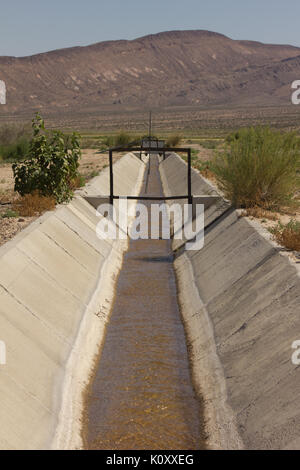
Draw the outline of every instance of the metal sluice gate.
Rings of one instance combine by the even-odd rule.
[[[114,185],[113,162],[113,152],[135,152],[139,154],[136,158],[142,158],[142,153],[147,153],[151,159],[151,154],[158,154],[163,156],[163,161],[167,158],[172,158],[172,153],[180,152],[187,154],[187,194],[176,196],[126,196],[126,199],[143,200],[174,200],[187,199],[189,204],[193,204],[192,186],[191,179],[191,148],[165,147],[165,142],[151,137],[146,139],[143,139],[140,146],[115,147],[109,149],[110,184],[110,203],[112,206],[115,199],[119,199],[125,196],[121,196],[114,194]]]

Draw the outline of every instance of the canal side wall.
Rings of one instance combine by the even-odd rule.
[[[0,365],[0,449],[59,449],[80,448],[82,444],[80,434],[83,393],[100,346],[113,299],[114,287],[128,244],[128,240],[100,240],[96,235],[96,227],[101,218],[97,216],[94,208],[84,199],[85,195],[107,195],[109,191],[109,173],[107,168],[74,197],[72,202],[42,216],[0,249],[0,339],[6,346],[6,365]],[[138,194],[142,183],[145,165],[132,155],[128,154],[114,164],[115,188],[117,194]]]
[[[181,309],[186,329],[191,357],[195,385],[204,401],[206,423],[210,447],[226,449],[300,449],[300,408],[299,404],[300,384],[299,368],[292,363],[293,342],[300,339],[300,282],[299,267],[270,239],[270,235],[259,225],[239,215],[236,211],[226,211],[222,217],[216,204],[215,211],[210,207],[206,220],[205,245],[200,251],[188,251],[174,242],[175,264]],[[165,194],[169,195],[186,193],[186,164],[178,155],[172,155],[159,165]],[[215,189],[193,169],[192,176],[194,194],[215,194]]]

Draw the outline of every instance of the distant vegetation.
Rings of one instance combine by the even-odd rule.
[[[11,125],[7,124],[0,127],[0,161],[7,162],[11,162],[20,160],[25,159],[28,154],[29,150],[30,134],[30,126],[26,125]]]
[[[101,150],[104,150],[113,147],[125,147],[129,145],[130,143],[135,142],[141,140],[141,136],[132,135],[126,132],[122,131],[121,132],[115,135],[110,135],[103,137],[105,138],[101,140]]]
[[[216,149],[220,144],[220,140],[215,140],[211,139],[209,140],[202,140],[199,142],[201,146],[207,149]]]
[[[172,134],[174,135],[169,136],[166,142],[166,146],[169,147],[175,147],[179,145],[182,139],[182,137],[181,136],[177,134]]]
[[[285,206],[296,204],[294,196],[300,185],[300,138],[294,133],[284,133],[261,127],[240,130],[227,138],[227,146],[216,154],[211,170],[215,173],[218,183],[225,194],[236,206],[245,208],[257,206],[272,210]]]

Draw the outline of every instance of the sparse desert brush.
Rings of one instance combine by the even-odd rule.
[[[71,190],[74,190],[85,186],[86,182],[86,180],[85,176],[79,174],[71,180],[70,185]]]
[[[257,206],[252,206],[254,207],[250,207],[243,211],[242,216],[253,217],[257,218],[266,219],[274,221],[275,221],[279,218],[273,212],[269,211],[266,210],[261,207]]]
[[[276,241],[283,246],[290,250],[296,251],[300,251],[300,222],[295,220],[291,220],[288,224],[284,225],[280,223],[274,228],[270,229],[270,231],[273,235]]]
[[[21,216],[26,217],[32,217],[54,209],[56,204],[55,198],[50,196],[44,196],[40,195],[38,191],[36,191],[31,194],[27,194],[18,198],[13,205],[13,211],[14,211]]]
[[[166,145],[168,147],[174,147],[178,146],[181,142],[182,138],[179,134],[174,134],[170,136],[169,136],[167,140]]]
[[[200,145],[204,148],[214,150],[212,149],[216,149],[219,146],[220,142],[219,140],[214,140],[212,139],[208,140],[209,139],[200,141]]]
[[[101,142],[101,147],[100,149],[112,147],[115,145],[115,140],[114,136],[108,135],[110,136],[105,136],[105,137]]]
[[[113,136],[111,135],[104,138],[101,143],[101,150],[103,145],[105,147],[103,148],[116,147],[121,147],[121,146],[125,147],[127,146],[136,139],[130,134],[124,131],[122,131],[117,134]]]
[[[238,207],[260,207],[271,210],[277,209],[283,206],[290,206],[296,203],[294,197],[300,183],[300,138],[294,133],[284,133],[277,131],[273,131],[269,128],[259,127],[241,130],[237,137],[231,140],[224,150],[215,155],[212,167],[218,182],[226,197],[230,199]]]
[[[212,165],[211,161],[207,161],[199,161],[194,165],[199,172],[205,177],[209,179],[215,179],[215,176],[213,172]]]

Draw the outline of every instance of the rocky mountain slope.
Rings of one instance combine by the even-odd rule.
[[[125,40],[102,42],[90,46],[64,49],[22,58],[0,57],[0,79],[6,81],[7,91],[7,104],[4,112],[21,113],[40,109],[53,112],[99,109],[115,109],[139,107],[182,106],[204,106],[219,105],[223,106],[248,105],[289,105],[292,81],[300,78],[300,48],[284,45],[268,45],[256,42],[233,40],[220,34],[206,31],[172,31],[143,37],[132,41]]]

